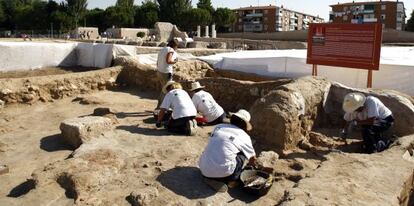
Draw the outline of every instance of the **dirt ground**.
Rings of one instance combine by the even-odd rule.
[[[11,78],[34,77],[39,76],[56,75],[63,74],[79,72],[83,72],[87,71],[96,70],[100,68],[86,67],[48,67],[46,68],[37,69],[31,70],[25,70],[5,71],[0,71],[0,79]]]
[[[161,162],[163,172],[153,170],[145,171],[144,179],[151,184],[161,184],[159,199],[154,200],[157,205],[172,201],[177,201],[178,194],[180,203],[200,202],[229,203],[233,205],[240,205],[251,202],[263,205],[275,204],[283,195],[284,185],[290,187],[295,183],[290,181],[282,181],[278,183],[281,187],[273,187],[269,195],[258,200],[254,196],[249,196],[238,190],[216,195],[214,191],[204,184],[197,166],[198,159],[206,144],[212,127],[205,127],[200,129],[197,136],[191,137],[170,135],[165,131],[155,129],[153,116],[149,113],[156,105],[156,94],[132,91],[128,92],[118,92],[104,91],[84,96],[94,100],[94,104],[82,105],[77,102],[72,102],[72,98],[68,98],[51,103],[30,105],[13,105],[0,111],[0,164],[7,164],[11,171],[4,175],[0,175],[0,205],[7,204],[13,204],[15,197],[23,196],[30,188],[26,180],[30,178],[33,171],[37,168],[41,168],[50,163],[67,158],[73,151],[61,140],[59,124],[66,119],[91,114],[95,107],[109,107],[117,112],[119,123],[115,130],[116,136],[123,145],[133,146],[137,156],[154,155],[154,157],[142,159],[143,163]],[[62,197],[54,203],[58,205],[73,205],[73,199],[66,198],[62,188]]]

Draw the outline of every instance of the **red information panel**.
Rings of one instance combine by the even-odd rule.
[[[372,70],[379,70],[379,66],[382,38],[382,24],[310,24],[308,35],[307,64],[345,67]]]

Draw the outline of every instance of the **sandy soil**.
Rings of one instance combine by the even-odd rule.
[[[31,77],[40,76],[55,75],[71,73],[78,72],[83,72],[87,71],[96,70],[100,68],[86,67],[47,67],[49,68],[45,68],[30,70],[25,70],[5,71],[0,71],[0,79],[9,78],[14,78]]]
[[[37,168],[41,168],[50,163],[67,158],[73,152],[61,139],[59,125],[64,119],[91,114],[94,108],[105,106],[109,107],[116,111],[120,123],[114,131],[119,141],[126,147],[135,147],[134,152],[139,156],[149,157],[142,159],[142,164],[146,162],[150,165],[154,163],[162,165],[162,172],[156,169],[150,168],[140,177],[150,184],[159,184],[162,188],[159,197],[155,202],[161,204],[171,201],[177,201],[177,195],[179,202],[201,202],[230,203],[238,205],[254,201],[258,204],[265,205],[273,204],[283,197],[284,186],[291,187],[294,183],[290,181],[281,181],[277,183],[282,187],[273,187],[269,195],[258,200],[254,197],[245,195],[242,191],[237,190],[222,194],[217,194],[202,182],[201,176],[197,167],[197,161],[207,142],[211,127],[203,127],[195,137],[173,136],[162,130],[157,130],[154,125],[154,119],[149,112],[156,106],[156,94],[139,92],[115,92],[105,91],[85,96],[100,104],[82,105],[77,102],[72,102],[72,98],[67,98],[56,102],[29,106],[25,105],[14,105],[0,111],[0,164],[5,164],[9,166],[10,172],[4,175],[0,175],[0,203],[12,203],[15,196],[19,196],[27,187],[24,182],[31,177],[32,172]],[[61,200],[56,203],[73,205],[73,200],[67,198],[63,195]],[[135,181],[143,181],[141,178]],[[289,164],[290,160],[284,163]]]

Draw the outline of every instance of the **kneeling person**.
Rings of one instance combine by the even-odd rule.
[[[343,108],[346,113],[343,118],[349,123],[353,121],[356,126],[362,126],[362,135],[364,143],[364,148],[367,153],[380,152],[384,150],[389,146],[391,142],[383,139],[382,133],[389,129],[393,125],[394,119],[391,110],[384,105],[378,98],[371,96],[366,97],[363,93],[350,93],[345,96],[343,104]],[[344,132],[346,129],[344,127]]]
[[[224,118],[226,117],[225,113],[223,109],[214,99],[211,94],[203,90],[204,86],[201,86],[199,82],[195,82],[191,84],[190,94],[192,95],[192,100],[198,112],[201,113],[206,120],[209,125],[214,125],[218,124],[223,123]]]
[[[173,81],[170,81],[164,86],[163,90],[166,94],[161,104],[157,122],[156,126],[160,128],[164,116],[167,110],[172,109],[172,114],[167,126],[168,131],[175,133],[190,135],[194,135],[197,125],[195,119],[197,112],[187,92],[183,90],[181,84]]]
[[[212,133],[208,144],[199,160],[199,167],[203,176],[205,177],[206,183],[218,191],[223,192],[227,191],[227,183],[231,188],[238,181],[243,170],[247,160],[249,160],[249,164],[255,164],[256,160],[256,154],[251,141],[250,136],[245,132],[251,130],[250,115],[246,110],[240,110],[231,116],[230,124],[223,124],[217,125]]]

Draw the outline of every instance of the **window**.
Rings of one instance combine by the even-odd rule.
[[[374,11],[375,9],[375,5],[364,5],[364,10],[370,10]]]
[[[239,30],[242,30],[243,28],[242,24],[241,26],[240,24],[238,27]]]
[[[268,29],[268,25],[264,25],[264,30],[267,31]]]
[[[382,20],[385,20],[386,16],[385,14],[382,14],[381,17]]]
[[[243,21],[242,18],[239,18],[239,23],[241,23]]]
[[[346,14],[344,17],[343,15],[343,20],[346,21],[348,20],[348,16]]]
[[[268,14],[268,10],[264,10],[264,14]]]
[[[268,21],[268,17],[264,17],[264,21],[267,22]]]
[[[344,5],[343,10],[345,13],[348,9],[348,7],[346,6],[345,7]]]
[[[381,10],[386,10],[386,5],[381,5]]]

